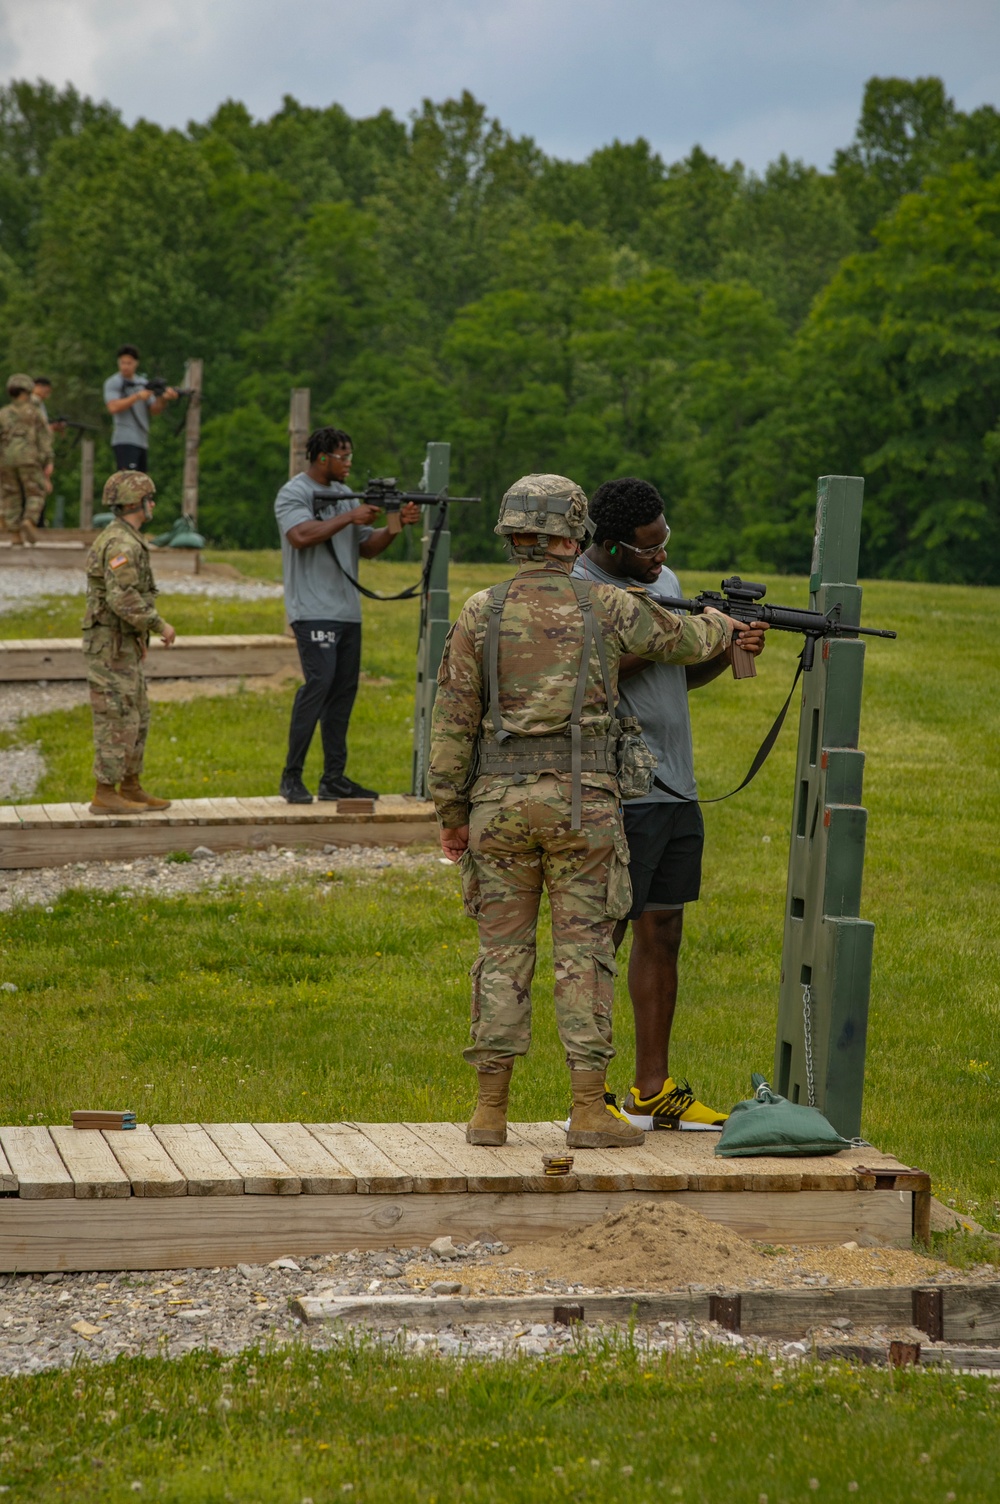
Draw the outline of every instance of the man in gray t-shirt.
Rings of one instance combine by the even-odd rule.
[[[148,471],[148,459],[150,416],[161,413],[168,402],[176,400],[179,394],[173,387],[167,387],[161,396],[157,396],[145,386],[146,376],[139,373],[139,352],[134,345],[122,345],[117,352],[117,374],[105,380],[103,394],[106,407],[113,419],[112,442],[118,471],[129,470]]]
[[[678,960],[685,904],[699,897],[704,831],[694,774],[688,691],[714,680],[731,661],[729,651],[705,664],[691,667],[654,663],[627,654],[618,669],[621,712],[639,718],[647,745],[657,758],[657,779],[665,786],[624,805],[634,907],[614,930],[617,949],[631,920],[633,940],[627,976],[636,1029],[636,1073],[623,1109],[630,1122],[645,1128],[711,1129],[722,1125],[726,1116],[698,1102],[686,1080],[675,1080],[669,1073],[669,1044],[678,988]],[[655,599],[683,596],[678,578],[665,565],[669,529],[663,514],[663,501],[655,487],[635,477],[607,482],[594,493],[589,509],[595,528],[593,543],[578,560],[573,573],[582,578],[646,592]],[[736,641],[755,656],[763,649],[763,628],[743,627]]]
[[[385,550],[395,534],[387,527],[372,529],[379,507],[356,501],[347,483],[354,457],[350,434],[328,426],[311,433],[306,450],[308,466],[280,489],[275,501],[275,514],[281,536],[286,613],[296,638],[304,679],[293,704],[286,760],[279,791],[288,803],[310,803],[313,797],[303,783],[304,763],[318,722],[321,731],[324,767],[317,796],[322,800],[355,797],[377,797],[376,792],[346,777],[347,731],[359,680],[361,653],[361,611],[357,577],[359,557],[372,558]],[[409,502],[399,510],[402,524],[420,522],[420,506]],[[321,490],[328,495],[316,500],[314,493]]]

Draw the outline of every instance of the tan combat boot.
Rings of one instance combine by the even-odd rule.
[[[93,800],[88,808],[93,815],[120,814],[141,814],[146,812],[147,808],[144,804],[133,802],[117,792],[113,784],[98,782]]]
[[[20,520],[19,528],[22,545],[32,545],[37,544],[39,535],[36,525],[26,516]]]
[[[478,1070],[478,1101],[472,1117],[466,1129],[467,1142],[474,1145],[501,1146],[507,1141],[507,1110],[509,1089],[512,1075],[512,1064],[501,1068],[488,1071]]]
[[[616,1108],[605,1100],[606,1083],[604,1071],[571,1070],[573,1099],[572,1110],[566,1144],[571,1148],[595,1148],[634,1147],[642,1144],[645,1135],[642,1130],[632,1127]]]
[[[122,796],[129,800],[140,804],[151,810],[162,810],[170,807],[171,801],[151,795],[142,789],[138,775],[130,775],[123,779],[120,787]]]

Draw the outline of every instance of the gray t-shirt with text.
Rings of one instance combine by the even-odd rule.
[[[281,537],[286,614],[290,622],[309,620],[361,621],[360,594],[347,578],[345,572],[357,577],[360,544],[372,535],[373,527],[347,525],[330,539],[311,547],[296,549],[288,542],[287,532],[297,524],[318,519],[325,520],[354,509],[360,504],[352,499],[349,487],[336,483],[321,488],[306,472],[301,472],[280,489],[275,500],[275,513]],[[318,489],[328,490],[346,498],[313,504],[313,492]],[[331,542],[336,558],[331,554]]]
[[[619,684],[621,713],[637,717],[641,724],[644,740],[657,759],[657,777],[688,799],[695,799],[697,795],[693,764],[693,750],[686,673],[684,665],[652,663],[647,667]],[[574,566],[573,575],[598,583],[634,588],[641,582],[621,580],[608,574],[590,559],[582,554]],[[672,571],[664,567],[656,581],[643,587],[652,599],[683,596],[679,581]],[[674,797],[654,787],[643,799],[628,802],[678,802]]]
[[[135,403],[129,408],[113,414],[112,445],[133,445],[147,450],[149,446],[150,406],[156,399],[152,396],[145,401]],[[138,373],[127,382],[119,372],[104,382],[104,403],[132,395],[143,387],[147,379],[146,375]]]

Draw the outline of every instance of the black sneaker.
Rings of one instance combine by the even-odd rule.
[[[380,796],[376,791],[363,786],[344,775],[336,777],[324,777],[321,781],[318,791],[318,799],[332,801],[337,799],[358,798],[376,799]]]
[[[308,804],[313,802],[313,797],[304,784],[300,775],[296,773],[290,773],[286,771],[282,775],[279,790],[280,796],[287,802],[291,804]]]

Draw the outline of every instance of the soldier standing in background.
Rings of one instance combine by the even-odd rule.
[[[518,570],[513,580],[471,597],[448,637],[438,678],[428,784],[437,809],[444,855],[462,863],[464,909],[478,921],[480,950],[472,971],[472,1045],[463,1053],[478,1072],[479,1100],[466,1134],[470,1144],[504,1144],[508,1095],[514,1059],[528,1052],[537,919],[543,885],[548,890],[552,915],[556,1018],[571,1075],[573,1104],[567,1140],[569,1147],[610,1147],[639,1144],[643,1137],[606,1098],[606,1068],[612,1056],[613,928],[631,908],[627,850],[619,801],[617,721],[614,716],[619,658],[633,652],[660,662],[699,663],[725,650],[737,624],[717,612],[693,618],[669,613],[644,594],[570,578],[581,541],[593,530],[580,486],[560,475],[529,475],[504,495],[496,532],[508,539]]]
[[[15,373],[8,379],[6,391],[11,401],[0,410],[0,529],[20,532],[23,543],[37,542],[37,529],[51,485],[50,476],[53,454],[52,440],[47,422],[33,396],[34,378],[22,373]]]
[[[97,536],[87,558],[87,606],[83,626],[83,645],[94,727],[96,791],[89,810],[94,814],[140,813],[168,808],[170,802],[145,793],[140,780],[149,725],[149,711],[143,664],[150,634],[157,633],[168,648],[175,642],[176,631],[158,615],[155,603],[156,594],[148,548],[138,531],[153,515],[155,487],[145,472],[119,471],[105,483],[103,505],[115,513],[115,519]]]

